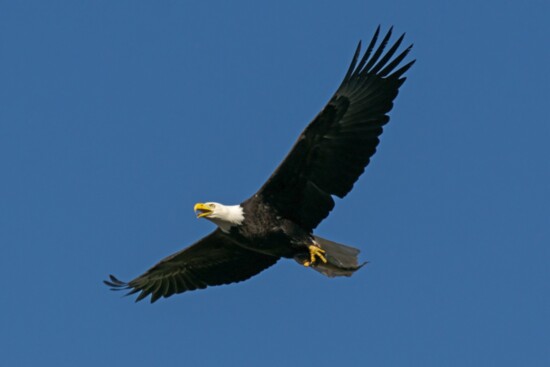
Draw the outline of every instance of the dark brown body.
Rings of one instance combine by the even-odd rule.
[[[312,234],[306,231],[300,226],[292,221],[278,214],[276,210],[256,195],[241,204],[243,208],[245,219],[241,225],[232,227],[228,236],[235,240],[237,244],[250,250],[277,257],[292,258],[308,254],[308,246],[314,243]]]

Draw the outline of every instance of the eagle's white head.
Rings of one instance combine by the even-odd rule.
[[[199,203],[195,204],[194,209],[197,215],[197,218],[204,218],[209,220],[216,224],[220,229],[226,233],[230,231],[231,227],[242,224],[244,217],[243,208],[239,205],[234,205],[228,206],[214,202],[208,202],[204,203]]]

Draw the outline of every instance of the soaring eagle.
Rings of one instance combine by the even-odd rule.
[[[302,265],[328,276],[350,276],[363,265],[358,262],[358,249],[333,242],[314,235],[313,231],[335,206],[333,195],[342,198],[348,194],[375,152],[384,126],[390,120],[387,114],[391,109],[399,89],[406,79],[403,75],[416,60],[400,65],[411,49],[411,45],[395,56],[404,38],[404,34],[384,53],[392,32],[391,27],[378,46],[376,46],[380,31],[378,27],[363,56],[359,59],[361,47],[359,43],[349,68],[341,84],[329,102],[300,135],[287,156],[263,186],[251,197],[238,205],[224,205],[215,202],[197,203],[194,208],[198,218],[208,219],[217,225],[217,229],[191,246],[164,259],[140,276],[126,283],[111,275],[106,284],[116,290],[127,289],[129,294],[139,293],[136,302],[151,294],[151,302],[178,293],[246,280],[273,265],[281,258],[292,258]]]

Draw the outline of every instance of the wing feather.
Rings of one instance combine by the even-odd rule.
[[[401,76],[414,64],[414,60],[396,70],[411,50],[412,45],[397,55],[397,52],[403,41],[404,35],[400,36],[392,46],[384,53],[391,37],[393,28],[388,31],[380,43],[376,46],[380,31],[378,27],[364,54],[360,59],[361,42],[358,46],[351,63],[342,83],[330,101],[304,130],[287,156],[268,180],[256,194],[268,202],[281,214],[310,230],[314,229],[329,213],[334,206],[333,195],[342,198],[352,189],[355,182],[364,171],[376,149],[385,124],[390,120],[387,113],[391,110],[399,88],[406,79]]]
[[[137,302],[151,295],[151,304],[162,297],[170,297],[171,295],[213,286],[243,281],[255,275],[276,263],[278,258],[251,251],[237,245],[218,229],[191,246],[162,260],[143,274],[127,283],[122,281],[111,275],[109,280],[103,282],[114,290],[126,289],[130,291],[126,295],[131,295],[140,292],[136,299]]]

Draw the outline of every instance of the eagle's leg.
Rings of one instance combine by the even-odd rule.
[[[308,247],[310,256],[310,260],[308,262],[307,260],[303,262],[303,265],[307,267],[312,266],[314,266],[317,261],[317,258],[321,260],[323,263],[327,263],[327,260],[324,255],[325,253],[326,252],[319,247],[315,245],[309,245]]]

